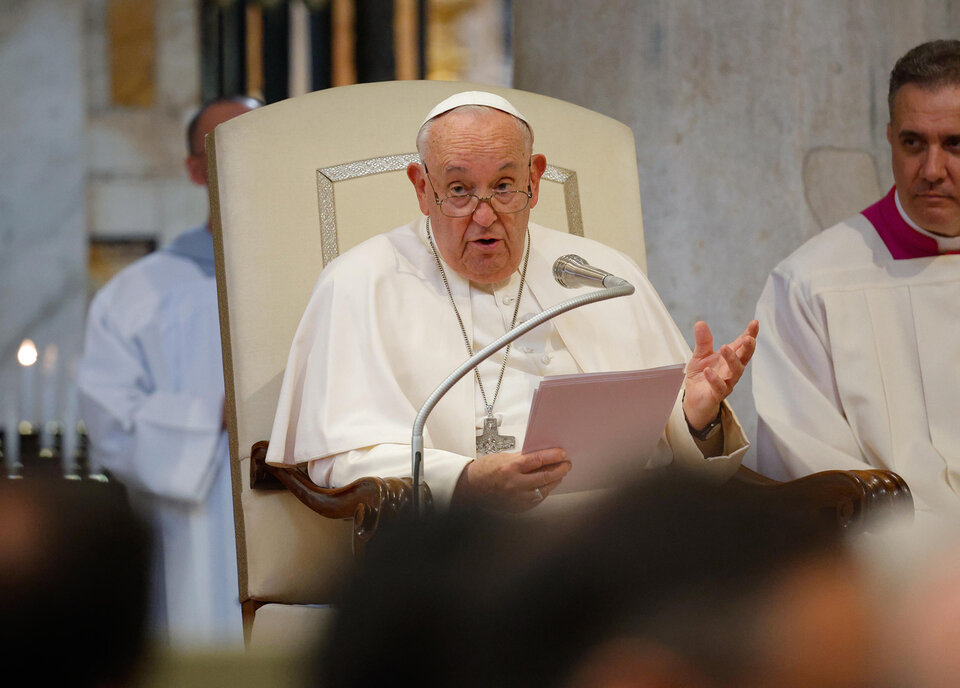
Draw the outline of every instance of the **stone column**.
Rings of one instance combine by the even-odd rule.
[[[0,7],[0,145],[0,425],[7,425],[6,407],[15,403],[19,390],[20,367],[15,358],[21,341],[30,337],[39,348],[40,360],[34,367],[34,383],[40,386],[44,361],[52,367],[55,346],[57,373],[43,384],[65,385],[69,363],[80,353],[86,294],[86,217],[83,50],[83,0],[5,0]],[[38,400],[42,392],[37,388],[33,396]]]

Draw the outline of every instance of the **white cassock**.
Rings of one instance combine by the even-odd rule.
[[[221,425],[224,394],[212,236],[201,227],[181,235],[169,248],[150,255],[123,270],[96,294],[88,315],[85,349],[78,373],[81,415],[87,427],[93,461],[107,469],[129,489],[131,501],[148,515],[155,527],[156,549],[153,606],[154,630],[178,648],[238,646],[242,643],[242,622],[239,604],[232,496],[227,437]]]
[[[937,241],[930,235],[908,225],[890,193],[881,202],[809,240],[771,272],[756,309],[762,327],[753,364],[754,395],[759,417],[757,457],[759,471],[774,478],[792,478],[822,470],[882,468],[895,471],[907,480],[920,516],[960,517],[960,255],[917,256],[920,243]]]
[[[266,461],[289,464],[310,462],[310,475],[320,485],[341,486],[363,476],[410,476],[411,424],[424,401],[453,370],[468,358],[463,337],[425,233],[423,218],[367,241],[329,263],[320,276],[294,338],[283,381]],[[559,286],[552,277],[552,263],[560,256],[571,252],[634,283],[636,294],[575,309],[541,326],[514,342],[495,412],[501,422],[500,435],[514,435],[520,450],[534,387],[542,376],[573,372],[631,370],[687,362],[691,350],[642,272],[628,257],[597,242],[530,224],[531,250],[520,314],[527,317],[571,297],[575,292]],[[465,376],[440,400],[428,418],[424,432],[424,477],[438,506],[448,505],[460,472],[476,455],[476,436],[485,411],[474,376]],[[732,412],[724,408],[725,455],[705,460],[689,433],[678,398],[663,435],[653,454],[638,461],[638,468],[661,466],[673,461],[699,467],[721,479],[734,473],[748,444]],[[520,277],[516,275],[491,290],[478,287],[445,266],[452,293],[475,352],[509,329]],[[492,398],[503,357],[498,353],[479,367],[488,399]]]

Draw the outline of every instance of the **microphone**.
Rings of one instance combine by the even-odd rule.
[[[419,518],[422,514],[421,499],[421,472],[424,451],[423,432],[427,417],[442,397],[465,375],[471,372],[475,366],[531,329],[563,313],[588,304],[632,294],[635,290],[634,286],[624,279],[590,266],[580,256],[569,255],[559,258],[554,264],[553,271],[555,279],[563,286],[570,288],[582,285],[603,285],[603,289],[574,296],[546,309],[528,320],[517,325],[483,349],[477,352],[454,371],[432,392],[421,406],[413,423],[411,441],[412,505],[415,517]],[[583,281],[574,283],[574,278]]]
[[[553,266],[553,276],[560,285],[566,288],[574,288],[584,286],[601,286],[608,289],[625,285],[626,281],[604,270],[592,266],[583,258],[574,254],[567,254],[557,259]]]

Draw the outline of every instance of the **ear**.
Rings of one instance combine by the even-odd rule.
[[[888,143],[892,148],[894,143],[892,136],[892,123],[888,122],[886,129],[886,136]]]
[[[428,188],[427,179],[424,167],[421,163],[412,163],[408,165],[406,172],[408,177],[415,189],[421,211],[424,215],[428,215],[433,204],[432,191]]]
[[[202,154],[190,154],[185,159],[185,167],[190,178],[193,183],[202,186],[207,186],[208,182],[207,173],[207,163],[206,156]]]
[[[530,182],[532,195],[530,199],[529,207],[532,208],[536,206],[539,196],[539,183],[542,176],[545,171],[546,165],[546,159],[544,155],[540,154],[532,155],[531,162],[531,175]]]

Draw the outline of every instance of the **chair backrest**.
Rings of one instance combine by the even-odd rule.
[[[350,523],[320,518],[287,493],[250,491],[248,473],[252,443],[269,437],[290,344],[315,282],[325,264],[360,241],[416,218],[420,212],[404,167],[416,157],[415,136],[424,115],[440,100],[462,90],[489,90],[507,97],[533,124],[536,152],[545,154],[549,166],[532,221],[559,229],[580,233],[621,249],[645,268],[645,260],[634,136],[628,127],[603,115],[556,99],[517,90],[458,82],[406,81],[356,85],[315,92],[258,109],[219,125],[209,146],[211,210],[216,245],[222,333],[241,582],[241,600],[317,603],[327,602],[337,569],[349,556]]]

